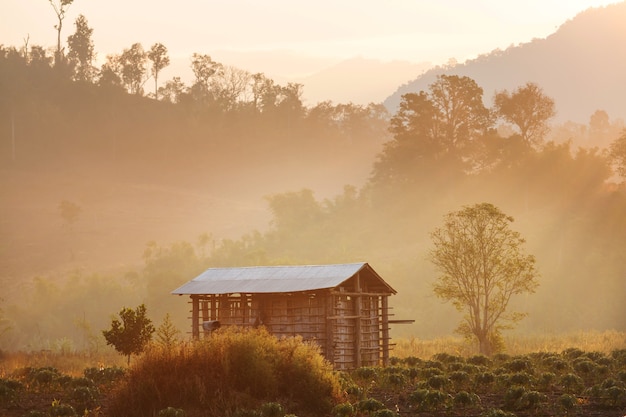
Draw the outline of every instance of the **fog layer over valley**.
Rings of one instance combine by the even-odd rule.
[[[514,309],[529,313],[515,331],[528,334],[553,334],[581,330],[626,330],[626,189],[623,182],[626,166],[626,133],[621,115],[609,115],[600,108],[589,115],[589,121],[556,142],[549,132],[556,108],[545,87],[525,80],[500,96],[518,103],[526,93],[550,111],[526,119],[535,129],[528,132],[502,104],[488,105],[480,83],[469,77],[441,74],[420,90],[404,96],[394,114],[380,104],[360,105],[325,102],[305,107],[298,84],[280,85],[262,75],[241,73],[198,54],[196,78],[192,86],[168,84],[169,88],[149,93],[111,66],[82,79],[79,62],[55,65],[44,49],[0,49],[1,98],[0,107],[0,310],[0,349],[103,348],[101,331],[120,308],[144,303],[157,326],[168,313],[181,331],[189,331],[187,299],[169,293],[208,267],[257,265],[368,262],[399,293],[390,299],[395,319],[415,319],[415,324],[392,328],[392,336],[428,338],[452,334],[461,315],[435,297],[431,286],[438,276],[427,256],[433,245],[429,234],[441,224],[445,214],[469,205],[488,201],[515,219],[512,227],[526,239],[526,251],[537,258],[539,289],[512,301]],[[456,119],[448,116],[445,97],[453,97],[463,114]],[[589,143],[595,135],[602,135],[602,143]]]

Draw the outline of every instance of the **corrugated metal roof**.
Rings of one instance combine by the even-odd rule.
[[[338,286],[364,268],[368,268],[391,292],[396,292],[385,283],[367,263],[352,263],[348,264],[322,265],[288,266],[268,266],[217,268],[210,268],[189,282],[174,290],[171,294],[219,294],[242,293],[283,293],[333,288]]]

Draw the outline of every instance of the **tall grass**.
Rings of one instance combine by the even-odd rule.
[[[561,352],[567,349],[576,348],[585,351],[601,352],[607,354],[613,351],[626,348],[626,333],[613,330],[606,331],[582,331],[560,334],[510,335],[504,337],[505,354],[514,355],[522,355],[535,352]],[[394,339],[395,345],[391,355],[399,358],[414,357],[428,359],[437,354],[445,353],[458,356],[468,357],[478,353],[477,346],[461,337],[446,337],[428,340],[423,340],[416,338]]]
[[[64,374],[76,377],[82,375],[85,368],[98,367],[120,367],[126,364],[126,360],[116,352],[112,350],[96,355],[85,354],[84,352],[63,353],[59,353],[47,351],[27,352],[6,352],[0,351],[0,378],[9,374],[21,368],[35,368],[52,367]]]
[[[286,411],[302,416],[326,415],[340,399],[340,386],[339,381],[331,366],[321,355],[317,346],[305,343],[299,338],[277,339],[264,330],[245,330],[233,328],[223,328],[200,342],[185,344],[169,350],[154,348],[147,352],[129,371],[127,380],[111,396],[109,413],[111,417],[142,417],[155,415],[161,410],[171,407],[184,410],[187,415],[218,416],[233,416],[246,415],[268,403],[279,403]]]

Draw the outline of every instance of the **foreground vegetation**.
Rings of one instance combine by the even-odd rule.
[[[577,347],[569,347],[559,351],[536,351],[494,355],[490,358],[480,355],[457,355],[449,353],[463,343],[457,340],[427,341],[401,341],[397,354],[388,367],[364,367],[348,372],[335,372],[319,353],[317,347],[295,339],[276,339],[264,331],[223,330],[197,344],[182,343],[171,349],[153,348],[127,368],[115,365],[93,366],[83,358],[87,366],[80,372],[75,372],[78,355],[49,355],[48,360],[56,366],[46,366],[41,363],[41,355],[3,354],[0,363],[0,414],[9,417],[46,417],[69,416],[131,417],[156,416],[171,417],[218,416],[251,417],[316,416],[349,417],[437,416],[450,415],[481,416],[623,416],[626,411],[626,363],[625,334],[616,332],[579,334],[577,339],[591,341],[602,350],[586,351]],[[409,350],[410,345],[426,353],[428,346],[439,346],[442,350],[428,357]],[[546,340],[538,337],[534,344],[523,338],[516,346],[536,347]],[[567,336],[560,343],[576,340],[573,336]]]

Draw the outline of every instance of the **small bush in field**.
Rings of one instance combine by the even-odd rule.
[[[474,382],[478,389],[479,388],[484,387],[488,387],[492,385],[496,379],[496,376],[491,372],[484,372],[477,374],[474,378]]]
[[[444,372],[441,369],[433,367],[422,368],[421,373],[422,377],[427,379],[432,377],[435,376],[443,375]]]
[[[471,379],[469,374],[467,372],[461,371],[455,371],[451,373],[450,372],[449,378],[452,382],[457,390],[458,390],[467,386],[468,386]]]
[[[515,417],[515,414],[510,412],[504,411],[500,409],[491,409],[481,414],[481,417]]]
[[[72,389],[69,398],[69,402],[78,409],[87,409],[91,408],[96,405],[99,397],[99,393],[96,387],[79,386]]]
[[[442,408],[446,406],[448,401],[450,397],[442,391],[436,390],[432,390],[427,393],[425,400],[423,404],[426,410],[437,410]]]
[[[260,409],[260,417],[282,417],[286,414],[283,407],[280,403],[274,402],[263,403]]]
[[[460,391],[454,396],[453,401],[454,405],[461,408],[471,407],[481,401],[478,395],[464,391]]]
[[[487,356],[481,355],[470,356],[466,361],[467,363],[479,366],[489,366],[491,363],[491,361]]]
[[[385,408],[385,409],[378,410],[373,413],[372,416],[373,417],[397,417],[398,415],[394,412],[391,410]]]
[[[406,365],[410,367],[414,367],[422,363],[423,362],[422,359],[413,356],[409,356],[405,358],[404,357],[403,361]]]
[[[353,417],[355,414],[355,410],[354,406],[350,403],[348,402],[344,402],[346,403],[337,404],[334,408],[332,413],[333,417]]]
[[[353,375],[356,379],[369,380],[375,380],[377,377],[377,372],[376,368],[372,367],[361,367],[354,370]]]
[[[125,375],[125,369],[119,367],[115,367],[97,368],[91,367],[93,368],[86,368],[83,372],[84,376],[89,379],[93,381],[97,384],[107,385],[111,385],[116,382]]]
[[[18,398],[18,393],[23,389],[23,385],[18,381],[7,379],[0,379],[0,405],[14,405]]]
[[[554,372],[559,373],[568,369],[569,365],[567,361],[560,357],[556,356],[551,356],[544,358],[542,362],[547,366],[549,370]]]
[[[386,380],[389,385],[396,386],[401,386],[405,384],[407,379],[403,374],[394,374],[387,375]]]
[[[416,390],[410,393],[408,397],[409,402],[414,405],[418,406],[425,400],[428,393],[428,389],[416,389]]]
[[[528,391],[524,393],[521,399],[520,404],[521,409],[537,409],[543,403],[547,400],[547,397],[543,394],[537,391]]]
[[[52,404],[49,413],[50,417],[73,417],[77,416],[75,409],[71,405],[62,403],[56,399]]]
[[[526,392],[526,388],[519,386],[513,386],[506,391],[504,398],[504,404],[505,408],[514,410],[518,410],[522,408],[522,398]]]
[[[445,376],[441,375],[434,375],[428,379],[428,384],[431,388],[438,389],[438,390],[442,389],[448,385],[449,381]]]
[[[575,371],[579,374],[588,375],[594,373],[597,367],[596,363],[590,360],[586,359],[585,359],[581,361],[575,361],[573,366]]]
[[[611,356],[619,365],[620,366],[626,366],[626,349],[618,349],[620,350],[615,350],[611,352]]]
[[[626,405],[626,389],[616,386],[611,386],[605,390],[606,394],[607,401],[607,405],[612,406],[622,406]]]
[[[158,412],[157,417],[183,417],[186,415],[185,414],[184,410],[175,408],[173,407],[169,407],[162,409]]]
[[[32,369],[28,372],[27,379],[32,383],[38,386],[43,387],[49,387],[58,380],[62,376],[56,368],[46,367],[40,368]]]
[[[576,375],[571,373],[569,373],[562,376],[559,381],[559,385],[567,392],[565,393],[573,394],[580,393],[584,387],[582,379]]]
[[[556,380],[556,376],[554,373],[550,372],[544,372],[540,374],[537,382],[540,387],[545,390],[549,390],[551,389],[553,384]]]
[[[386,408],[383,403],[376,399],[372,398],[367,398],[367,399],[359,401],[357,405],[357,409],[362,410],[360,411],[372,412]]]
[[[526,358],[516,358],[506,363],[502,366],[506,369],[511,372],[516,372],[516,373],[525,371],[528,372],[532,372],[532,366],[530,361]]]
[[[573,395],[569,394],[564,394],[559,397],[558,402],[559,407],[565,411],[568,412],[574,409],[577,405],[578,404],[577,397]]]
[[[509,379],[509,381],[511,384],[523,386],[530,385],[532,378],[528,373],[524,372],[519,372],[512,374]]]
[[[578,348],[567,348],[569,349],[565,349],[562,353],[565,357],[571,360],[573,360],[581,356],[585,353],[584,351]]]

